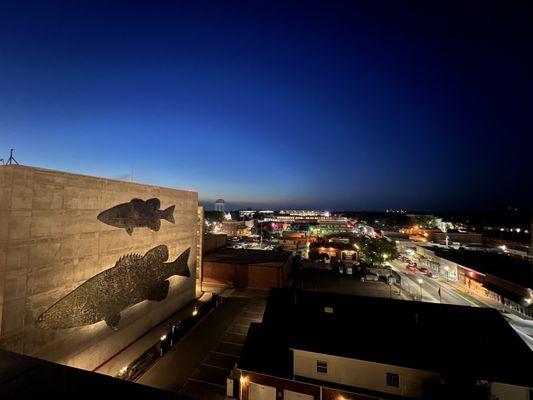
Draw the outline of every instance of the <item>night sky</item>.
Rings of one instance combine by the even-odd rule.
[[[198,191],[205,202],[222,196],[232,208],[314,208],[340,210],[382,210],[388,208],[428,210],[470,210],[504,206],[531,207],[533,203],[532,155],[533,89],[533,12],[527,1],[390,2],[366,1],[191,1],[78,1],[0,2],[0,156],[5,158],[12,146],[19,163],[124,180],[133,171],[135,181]]]

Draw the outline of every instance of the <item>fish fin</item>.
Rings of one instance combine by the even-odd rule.
[[[190,271],[188,265],[188,261],[190,253],[190,248],[189,248],[183,252],[176,260],[168,264],[173,268],[173,271],[174,275],[177,275],[185,277],[190,277]]]
[[[165,281],[161,282],[154,288],[150,294],[149,294],[147,299],[151,301],[161,301],[167,298],[169,287],[169,281],[165,280]]]
[[[175,220],[173,214],[175,209],[175,205],[173,205],[169,207],[161,212],[161,218],[162,218],[168,221],[168,222],[175,223]]]
[[[164,262],[167,260],[169,255],[168,248],[166,245],[160,245],[151,249],[145,254],[144,258],[148,258],[150,259],[148,263],[149,266],[152,262],[159,263]]]
[[[146,204],[151,207],[154,211],[159,209],[161,205],[161,203],[159,199],[155,198],[151,198],[146,201]]]
[[[133,230],[134,228],[130,226],[126,226],[128,227],[125,227],[125,229],[128,234],[128,235],[132,236]]]
[[[117,314],[115,314],[108,316],[105,317],[105,321],[108,326],[115,331],[118,330],[118,326],[120,319],[121,318],[119,313]]]
[[[148,226],[151,230],[156,231],[156,232],[160,230],[161,224],[160,219],[158,219],[148,224]]]
[[[128,254],[123,256],[116,262],[115,266],[117,267],[117,266],[126,268],[131,266],[136,262],[142,259],[143,258],[141,255],[137,254]]]

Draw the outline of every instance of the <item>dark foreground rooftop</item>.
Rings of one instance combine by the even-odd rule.
[[[259,250],[243,249],[221,248],[204,256],[204,261],[221,263],[242,264],[260,264],[264,263],[267,264],[275,263],[284,264],[291,256],[291,252],[285,251]]]
[[[111,398],[149,400],[173,400],[186,399],[186,397],[157,389],[70,367],[6,351],[0,349],[0,399],[14,399],[21,400],[32,399],[104,399]]]
[[[289,348],[438,372],[446,378],[495,381],[533,387],[533,375],[530,370],[533,363],[533,353],[529,348],[495,309],[466,307],[459,306],[314,292],[296,291],[288,289],[271,289],[262,324],[252,324],[243,350],[239,368],[292,379],[291,370],[292,357]],[[324,307],[331,307],[333,313],[325,312]]]

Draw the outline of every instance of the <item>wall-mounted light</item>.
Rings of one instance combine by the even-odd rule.
[[[167,337],[166,333],[165,335],[161,336],[160,339],[162,341],[164,341]]]
[[[192,316],[196,316],[198,314],[198,310],[197,307],[195,307],[192,313]]]

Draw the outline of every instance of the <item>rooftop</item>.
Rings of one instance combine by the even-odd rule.
[[[285,251],[258,250],[246,249],[220,248],[204,256],[204,261],[220,263],[241,264],[269,264],[278,263],[281,265],[285,263],[291,256],[291,252]]]
[[[78,369],[2,350],[0,350],[0,399],[32,399],[41,398],[45,399],[76,398],[126,398],[144,400],[175,400],[189,398],[177,394],[91,372]]]
[[[459,250],[436,248],[431,248],[435,253],[438,256],[485,274],[489,274],[500,278],[524,287],[533,288],[533,265],[526,260],[508,254],[491,252],[477,251]]]
[[[533,353],[496,310],[489,308],[479,308],[316,292],[295,291],[290,289],[271,289],[262,324],[252,324],[247,337],[239,365],[241,369],[292,378],[290,348],[437,372],[449,377],[469,377],[527,386],[533,386],[533,377],[524,365],[533,366]],[[326,313],[323,307],[331,307],[334,313]]]

